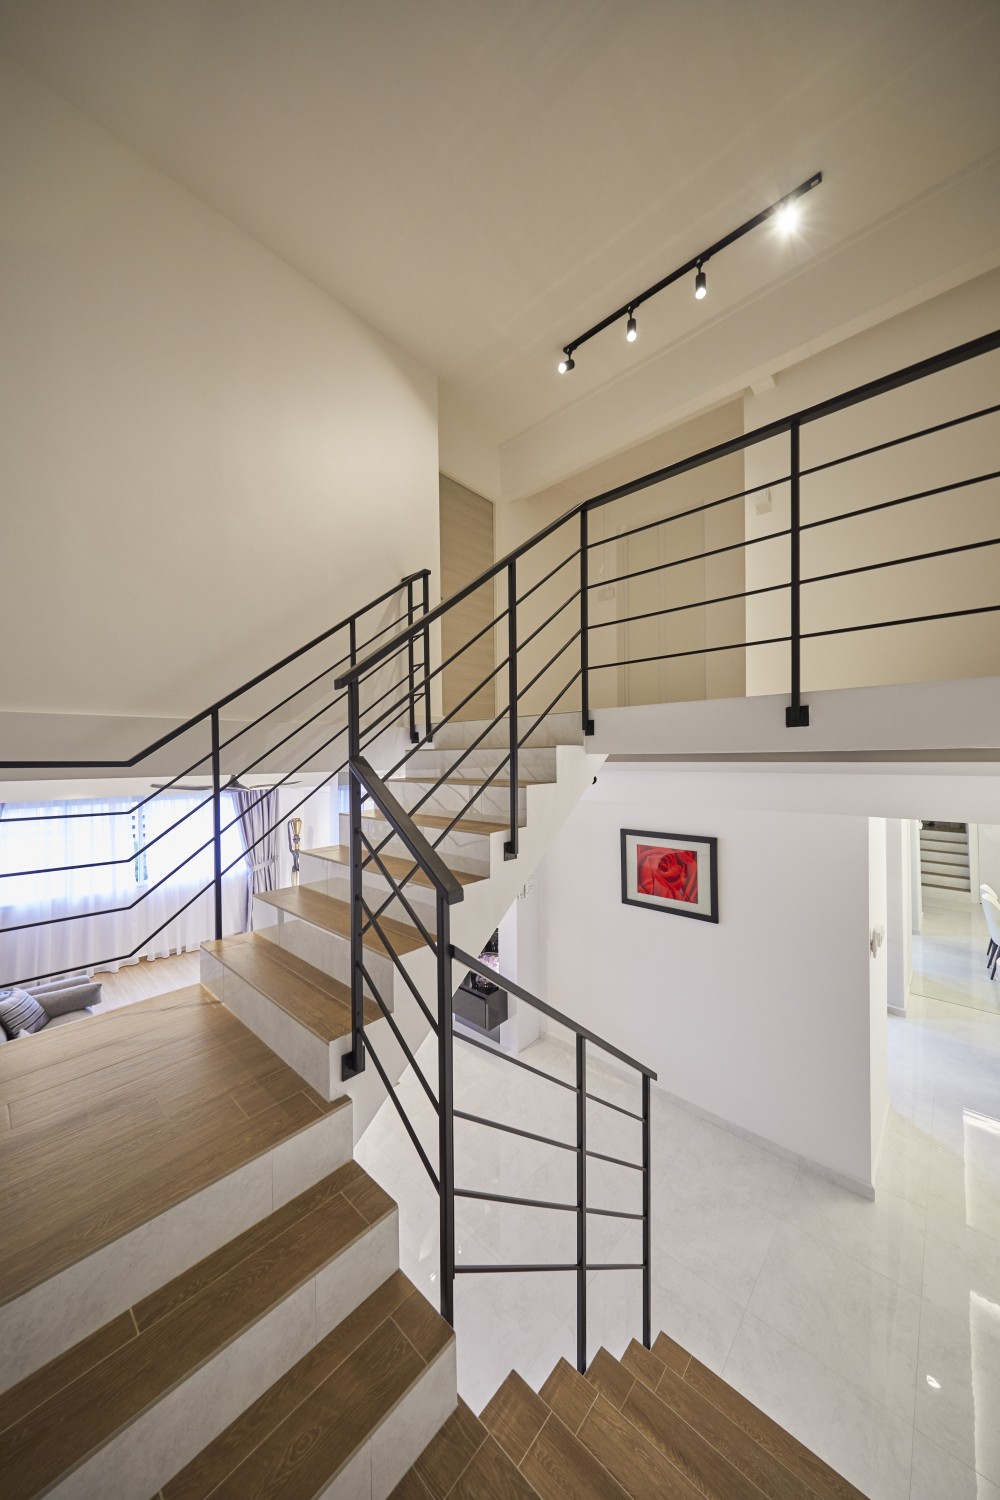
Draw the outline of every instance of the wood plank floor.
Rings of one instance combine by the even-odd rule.
[[[200,985],[194,985],[0,1047],[0,1181],[0,1301],[8,1301],[283,1141],[347,1101],[327,1103]]]
[[[256,899],[350,941],[350,905],[307,886],[298,886],[258,894]],[[379,919],[379,926],[396,953],[401,955],[425,947],[424,941],[416,929],[383,915]],[[383,953],[387,950],[375,932],[369,928],[364,937],[365,946]]]
[[[352,1026],[350,989],[344,984],[258,933],[246,933],[227,938],[205,942],[204,949],[326,1043],[350,1034]],[[381,1019],[381,1012],[373,1000],[365,998],[365,1023]]]

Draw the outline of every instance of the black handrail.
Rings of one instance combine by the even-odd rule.
[[[675,462],[581,502],[525,540],[468,583],[430,610],[417,626],[409,627],[359,662],[337,680],[336,687],[346,687],[351,680],[366,674],[418,629],[425,630],[467,598],[570,521],[590,511],[785,434],[846,409],[1000,348],[1000,329],[831,397]]]

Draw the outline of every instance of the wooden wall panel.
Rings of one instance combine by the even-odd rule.
[[[446,599],[494,562],[494,509],[492,503],[442,474],[440,478],[440,548],[441,598]],[[443,711],[450,712],[491,670],[496,662],[494,632],[490,630],[443,672]],[[495,615],[495,590],[492,581],[444,616],[441,623],[441,648],[445,659],[476,635]],[[495,686],[491,680],[456,716],[463,719],[490,719],[495,713]]]

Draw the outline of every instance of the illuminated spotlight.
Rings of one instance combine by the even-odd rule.
[[[575,368],[575,362],[570,353],[564,353],[564,357],[560,360],[557,368],[560,374],[565,374]]]
[[[707,281],[706,274],[703,268],[699,265],[696,275],[694,296],[697,300],[701,300],[705,298],[707,294]]]
[[[775,214],[775,223],[778,230],[784,234],[791,234],[798,225],[800,216],[798,202],[784,202]]]
[[[636,320],[630,309],[626,332],[626,340],[631,343],[636,341],[637,336],[637,329]]]

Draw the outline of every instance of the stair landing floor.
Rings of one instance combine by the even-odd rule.
[[[328,1104],[200,985],[194,985],[0,1046],[0,1280],[4,1304],[284,1142],[348,1103],[344,1098]]]

